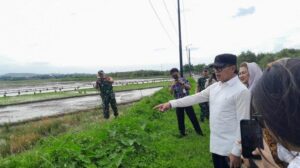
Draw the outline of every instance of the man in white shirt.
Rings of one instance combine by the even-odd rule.
[[[184,107],[204,102],[209,102],[210,112],[210,151],[212,154],[212,158],[215,168],[224,168],[231,167],[235,168],[240,167],[240,159],[241,153],[238,141],[240,141],[240,120],[245,119],[249,119],[250,115],[250,92],[240,81],[237,76],[236,56],[231,54],[222,54],[215,57],[214,65],[212,65],[217,78],[219,82],[215,83],[199,93],[179,99],[170,101],[166,103],[158,105],[155,108],[161,111],[165,111],[171,108]],[[230,162],[228,163],[228,158]]]

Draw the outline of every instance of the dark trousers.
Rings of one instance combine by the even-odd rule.
[[[194,110],[192,106],[188,106],[190,107],[178,108],[176,108],[177,119],[178,121],[178,129],[179,127],[180,134],[184,135],[185,133],[185,126],[184,115],[184,111],[185,111],[189,118],[194,128],[197,133],[202,135],[203,134],[199,123],[196,117]]]
[[[229,164],[228,159],[230,159],[226,156],[222,156],[217,154],[212,153],[212,158],[214,166],[214,168],[229,168]]]
[[[102,104],[103,110],[104,118],[108,119],[110,115],[109,110],[109,105],[110,103],[112,110],[113,108],[114,116],[118,116],[118,112],[117,105],[115,97],[115,94],[105,94],[101,95],[102,100]]]
[[[202,121],[203,122],[205,118],[209,119],[209,106],[208,102],[203,102],[205,103],[201,103],[199,104],[201,109],[200,117],[200,121]]]

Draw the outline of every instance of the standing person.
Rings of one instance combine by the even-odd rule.
[[[184,110],[192,123],[195,130],[199,135],[203,135],[203,133],[200,126],[195,114],[194,110],[192,106],[188,106],[186,107],[180,107],[176,108],[176,113],[178,122],[178,126],[180,133],[180,137],[186,136],[185,130],[184,115]],[[188,81],[184,78],[179,76],[179,70],[176,68],[172,68],[170,71],[170,73],[174,80],[170,88],[171,93],[173,94],[175,99],[183,98],[184,97],[188,95],[189,95],[189,91],[191,88],[191,87]]]
[[[118,116],[118,112],[117,105],[115,97],[115,93],[114,93],[112,84],[114,83],[113,78],[105,75],[104,71],[100,70],[99,72],[98,70],[98,78],[96,82],[96,89],[100,90],[100,95],[102,100],[103,114],[105,119],[108,119],[110,115],[109,110],[109,105],[110,103],[112,110],[113,108],[114,116],[116,117]]]
[[[240,64],[239,71],[239,77],[241,82],[252,92],[252,90],[262,75],[262,71],[260,67],[254,62],[248,63],[249,62],[244,62]],[[255,164],[253,159],[248,159],[242,158],[243,160],[243,166],[252,168],[256,168],[257,167]]]
[[[197,103],[209,102],[210,108],[210,151],[212,154],[213,163],[215,168],[226,168],[230,167],[237,168],[241,166],[241,158],[240,160],[241,152],[239,143],[240,139],[240,120],[250,118],[250,91],[242,84],[237,76],[237,65],[236,67],[237,56],[230,54],[222,54],[215,57],[215,60],[213,65],[214,71],[219,82],[215,83],[199,93],[179,99],[170,101],[166,103],[158,105],[154,108],[162,112],[172,108],[174,108],[190,106]],[[228,163],[228,157],[230,162]]]
[[[206,80],[205,84],[205,88],[206,88],[214,83],[218,82],[217,81],[217,79],[215,73],[214,72],[210,75],[209,79]]]
[[[205,84],[207,80],[208,78],[209,80],[209,69],[208,67],[204,67],[203,71],[202,72],[202,76],[198,79],[197,84],[197,93],[205,89]],[[200,103],[199,105],[201,109],[200,117],[200,121],[203,122],[205,118],[209,119],[209,106],[208,102],[202,102],[204,103]]]
[[[271,136],[277,143],[277,157],[288,164],[288,168],[300,168],[300,126],[299,128],[300,114],[300,58],[290,58],[288,59],[282,59],[269,64],[269,67],[264,71],[263,75],[256,85],[253,90],[252,105],[255,112],[261,115],[260,122],[261,126],[269,131]],[[271,148],[267,143],[267,141],[264,136],[264,148],[254,152],[262,155],[262,160],[257,162],[259,166],[268,168],[286,167],[278,164],[275,159]]]
[[[257,82],[261,77],[262,75],[262,71],[260,67],[254,62],[248,63],[246,62],[242,62],[239,69],[239,77],[242,83],[244,83],[249,89],[251,91]]]

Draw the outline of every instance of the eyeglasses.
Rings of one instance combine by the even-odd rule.
[[[226,68],[232,66],[230,65],[225,65],[227,66],[219,67],[215,67],[212,69],[216,72],[221,72]]]

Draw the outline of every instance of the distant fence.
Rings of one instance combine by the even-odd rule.
[[[59,92],[66,91],[76,91],[80,89],[88,89],[95,88],[96,83],[94,82],[92,82],[87,84],[87,83],[80,85],[67,86],[67,85],[58,86],[48,87],[40,87],[32,88],[20,89],[16,89],[0,90],[0,97],[13,96],[23,95],[27,95],[41,93]],[[142,80],[138,80],[122,81],[115,81],[113,85],[114,86],[122,86],[126,85],[137,84],[154,83],[171,81],[171,79],[146,79]]]

